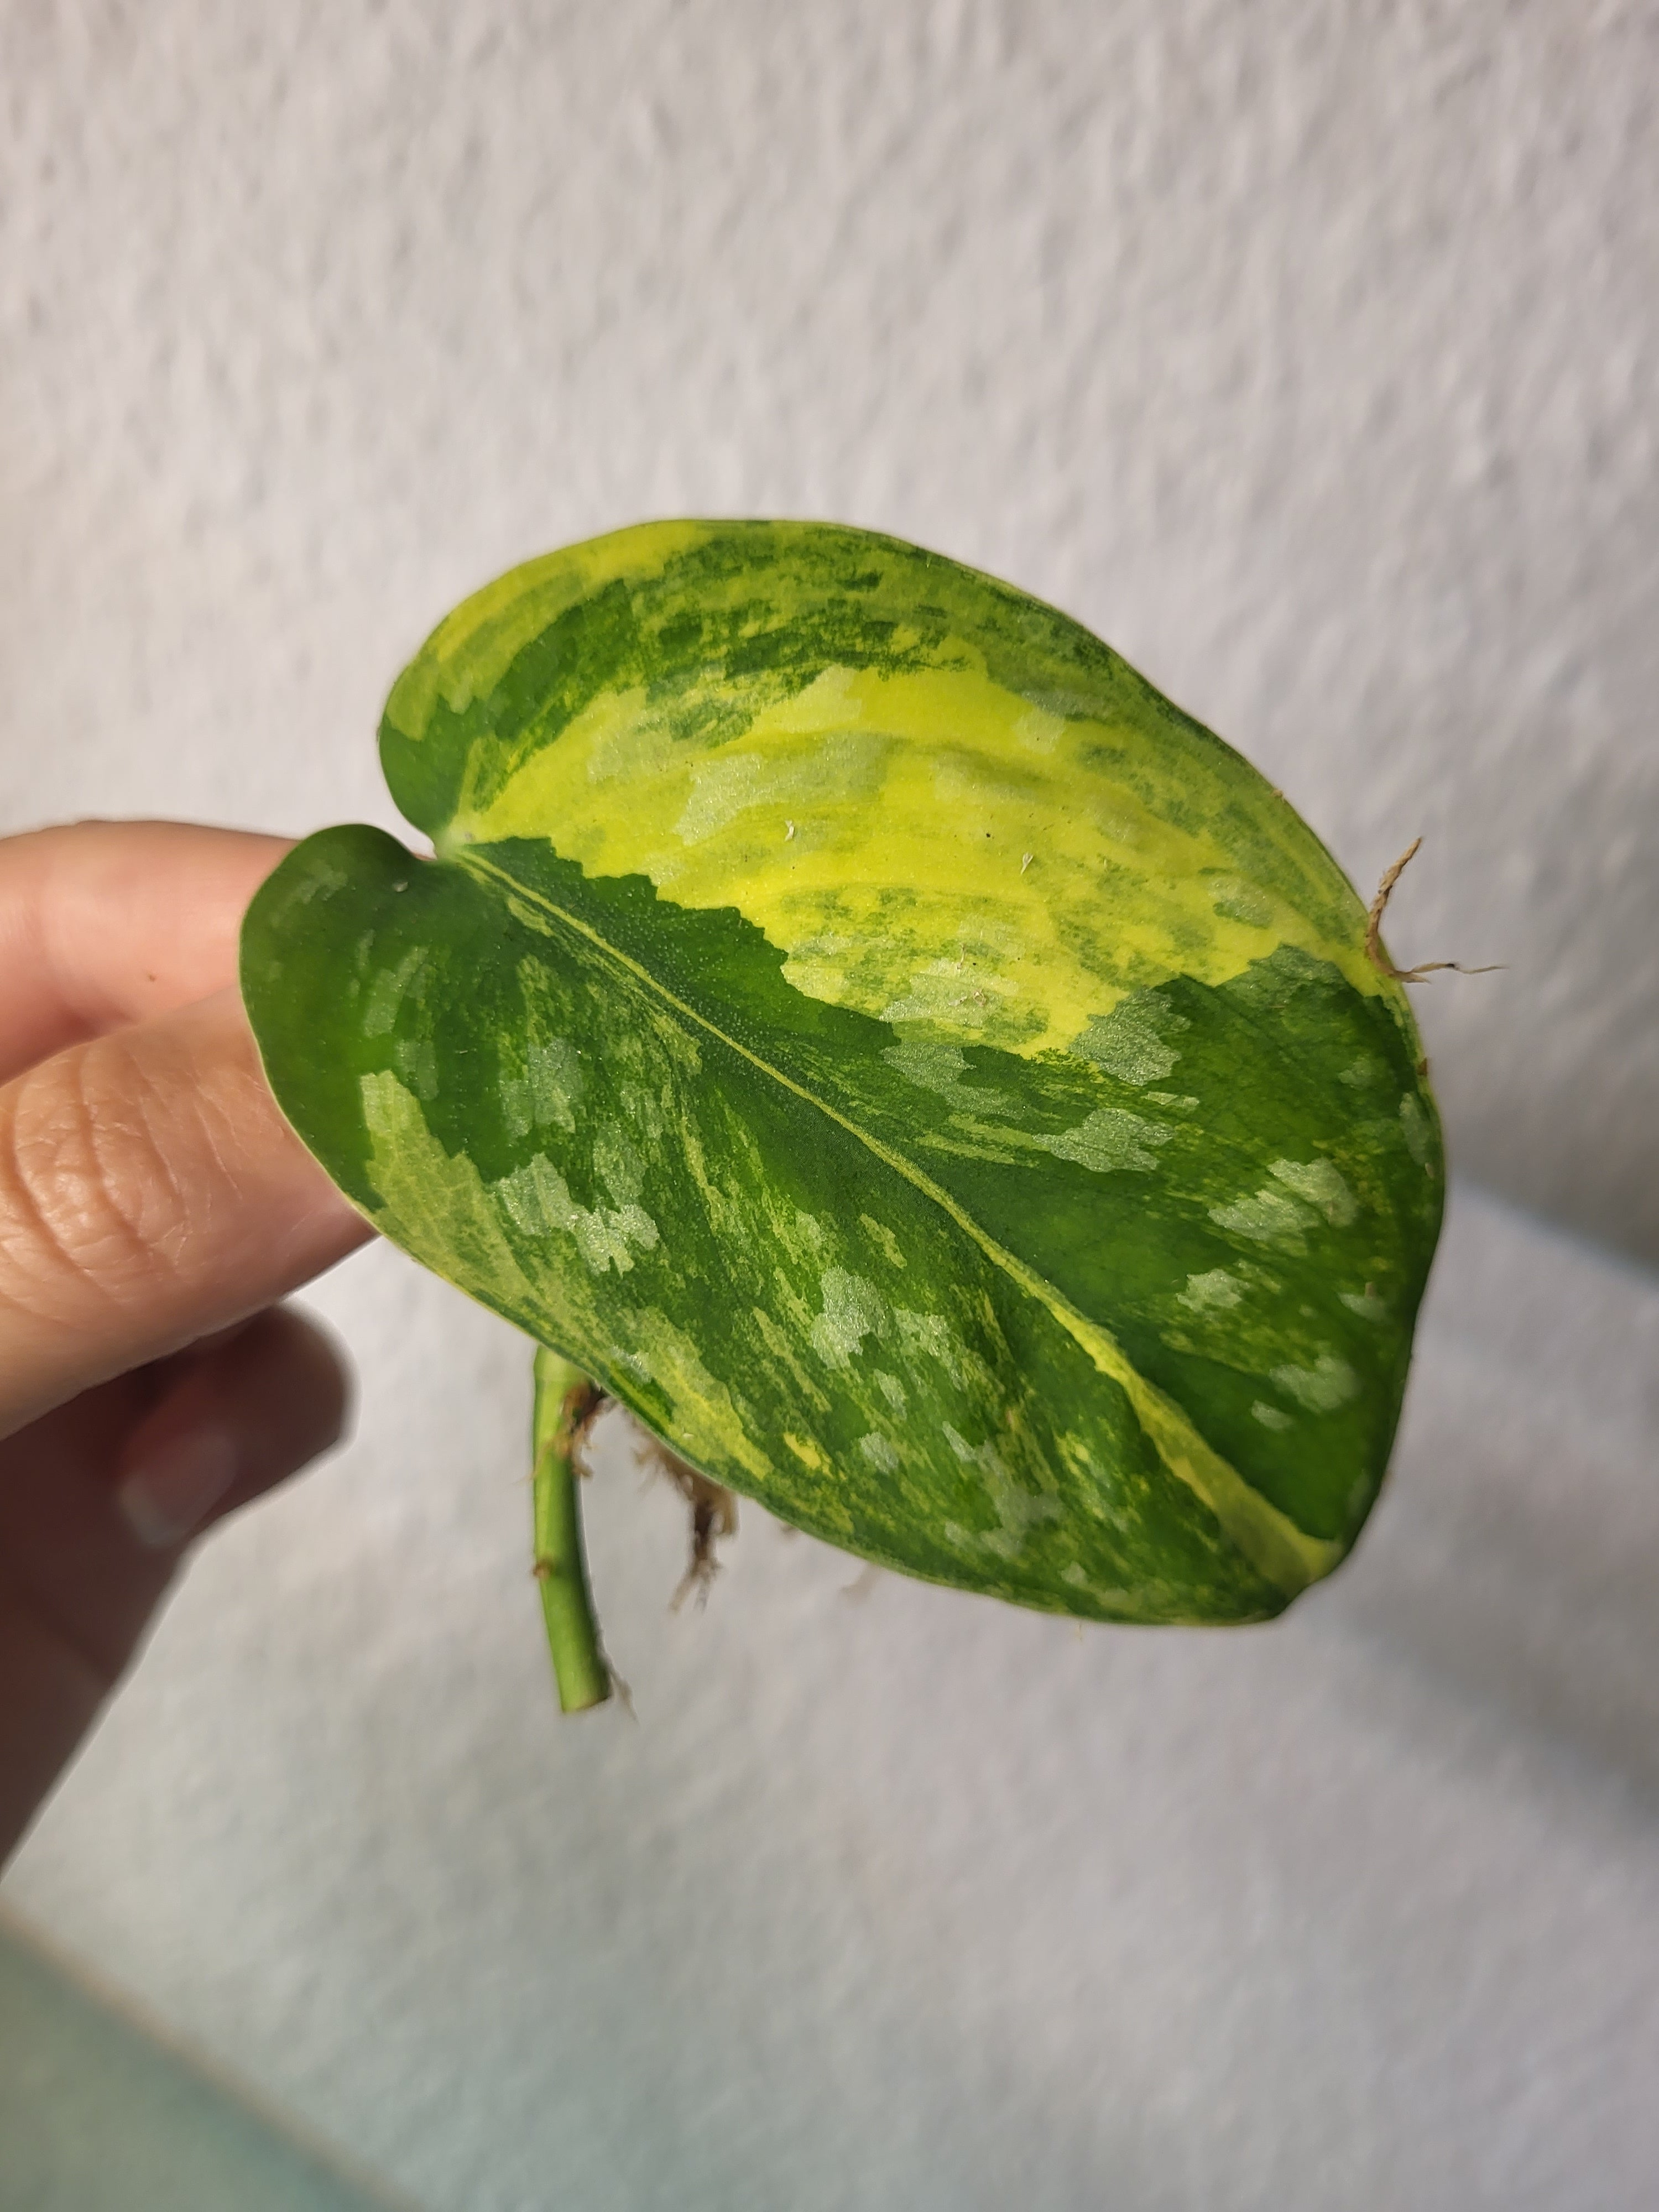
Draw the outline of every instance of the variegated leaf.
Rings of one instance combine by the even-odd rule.
[[[986,576],[886,538],[824,525],[683,523],[639,527],[532,562],[476,595],[442,623],[392,691],[380,738],[391,790],[437,856],[420,860],[378,830],[342,827],[307,840],[258,895],[245,930],[244,991],[278,1101],[336,1181],[391,1238],[593,1376],[696,1467],[836,1544],[915,1574],[1082,1616],[1146,1621],[1237,1621],[1268,1616],[1346,1553],[1382,1479],[1443,1199],[1440,1137],[1404,994],[1366,958],[1363,907],[1319,842],[1258,774],[1071,620]]]

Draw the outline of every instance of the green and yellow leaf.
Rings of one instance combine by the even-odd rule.
[[[1439,1133],[1406,998],[1365,957],[1364,908],[1320,842],[1258,774],[1066,617],[959,564],[870,532],[812,524],[685,523],[641,526],[530,563],[477,594],[441,624],[392,691],[380,739],[391,791],[435,859],[362,826],[325,830],[297,848],[258,896],[244,933],[244,989],[274,1091],[298,1132],[348,1194],[392,1240],[590,1374],[699,1469],[834,1543],[909,1573],[1084,1617],[1146,1621],[1240,1621],[1269,1616],[1344,1556],[1382,1480],[1443,1200]]]

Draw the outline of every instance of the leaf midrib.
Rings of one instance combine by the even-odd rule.
[[[1310,1536],[1256,1490],[1203,1437],[1184,1410],[1140,1374],[1110,1330],[1080,1310],[1036,1268],[993,1237],[951,1194],[897,1152],[839,1111],[835,1106],[726,1030],[590,923],[472,848],[459,846],[433,863],[456,865],[476,878],[497,882],[577,933],[649,989],[667,1006],[843,1130],[942,1210],[1002,1273],[1043,1306],[1087,1354],[1098,1370],[1120,1385],[1167,1468],[1206,1505],[1243,1557],[1289,1598],[1332,1570],[1343,1554],[1341,1544]]]

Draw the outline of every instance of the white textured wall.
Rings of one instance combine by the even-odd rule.
[[[1075,611],[1281,782],[1363,885],[1423,830],[1391,934],[1397,954],[1510,963],[1419,994],[1458,1164],[1524,1205],[1659,1255],[1658,486],[1659,8],[1583,0],[772,3],[31,6],[0,11],[0,823],[142,811],[295,829],[387,811],[371,739],[390,676],[450,603],[519,556],[647,514],[816,514],[884,527],[991,568]],[[607,1616],[641,1691],[641,1725],[550,1718],[514,1479],[524,1390],[506,1334],[382,1252],[353,1263],[323,1293],[366,1362],[365,1425],[350,1457],[210,1550],[128,1695],[9,1879],[7,1894],[429,2207],[1637,2207],[1651,2181],[1659,1653],[1651,1636],[1652,1291],[1472,1198],[1430,1329],[1400,1478],[1373,1544],[1279,1630],[1225,1643],[1070,1630],[888,1580],[855,1609],[835,1557],[751,1524],[706,1620],[662,1621],[678,1537],[670,1510],[615,1477],[594,1500]]]
[[[390,674],[456,597],[520,556],[643,515],[687,511],[817,514],[890,529],[987,566],[1074,611],[1273,774],[1366,885],[1419,829],[1430,840],[1400,904],[1400,951],[1510,963],[1505,975],[1425,987],[1424,1012],[1462,1164],[1518,1197],[1659,1255],[1659,872],[1649,858],[1659,811],[1659,9],[1580,0],[1289,0],[1249,7],[1194,0],[544,4],[107,6],[7,8],[0,146],[0,611],[8,815],[169,807],[297,828],[382,808],[370,739]]]

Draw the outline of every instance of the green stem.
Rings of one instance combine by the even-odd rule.
[[[539,1583],[548,1638],[562,1710],[568,1714],[602,1703],[611,1695],[611,1677],[600,1643],[587,1581],[574,1457],[578,1432],[601,1396],[596,1386],[568,1360],[539,1346],[534,1360],[534,1407],[532,1419],[534,1573]]]

